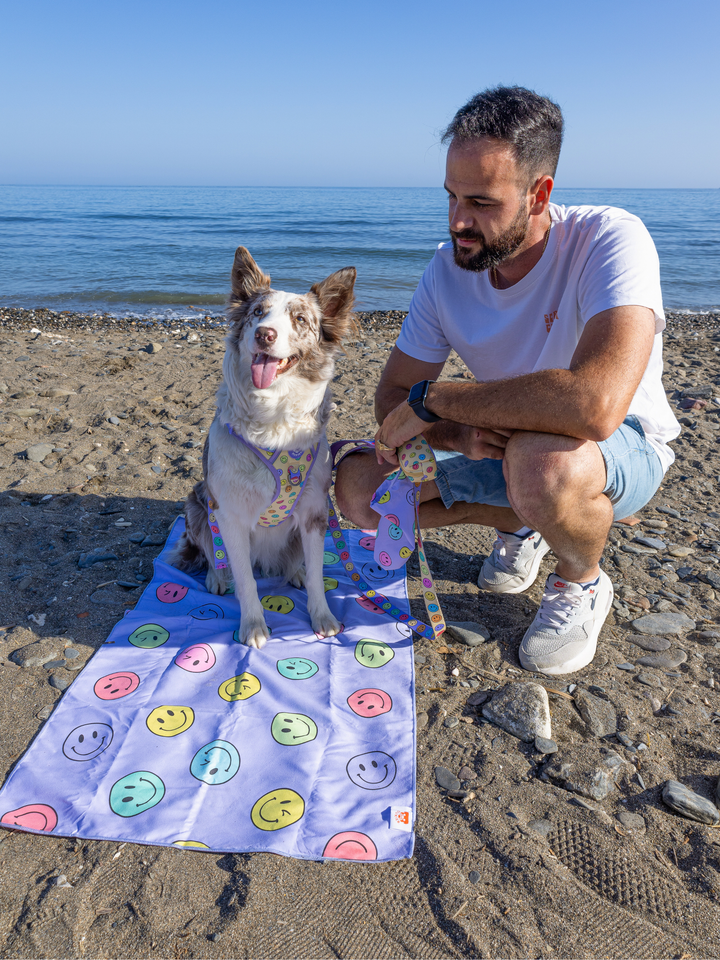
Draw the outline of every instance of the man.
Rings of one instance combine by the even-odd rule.
[[[525,669],[554,676],[576,671],[590,663],[614,593],[599,562],[613,517],[626,517],[649,502],[674,456],[667,443],[680,433],[661,384],[663,315],[657,254],[647,230],[635,216],[610,207],[560,207],[550,201],[562,137],[562,114],[557,104],[523,88],[499,88],[480,93],[458,112],[442,138],[449,143],[446,174],[451,243],[441,244],[422,278],[376,392],[376,455],[352,454],[339,467],[336,489],[340,510],[361,527],[376,527],[378,518],[368,505],[373,491],[397,464],[396,447],[422,432],[438,453],[438,479],[422,485],[420,520],[424,528],[457,523],[493,525],[498,532],[492,554],[483,564],[478,586],[497,593],[518,593],[531,587],[543,557],[551,548],[559,563],[547,580],[540,609],[520,644],[519,659]],[[476,377],[476,383],[435,383],[452,348]]]

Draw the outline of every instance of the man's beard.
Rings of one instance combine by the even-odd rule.
[[[483,235],[469,230],[454,233],[450,231],[456,265],[462,269],[474,272],[482,272],[499,265],[519,248],[526,238],[529,226],[529,216],[521,205],[513,222],[505,232],[493,241],[488,244]],[[457,244],[457,239],[474,240],[484,244],[478,252],[471,254]]]

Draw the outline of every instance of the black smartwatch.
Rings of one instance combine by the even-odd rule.
[[[424,380],[413,385],[410,391],[407,401],[417,416],[421,419],[429,423],[436,422],[443,418],[429,411],[425,406],[425,402],[428,392],[429,386],[436,382],[431,380]]]

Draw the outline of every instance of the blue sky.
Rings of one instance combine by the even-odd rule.
[[[719,75],[717,60],[720,13],[718,0],[690,0],[682,4],[644,0],[537,3],[440,3],[427,0],[365,0],[361,2],[200,0],[0,0],[2,87],[0,98],[0,183],[383,186],[433,186],[442,182],[444,155],[437,135],[459,107],[478,90],[501,83],[526,85],[557,100],[565,112],[567,130],[557,184],[569,187],[720,187]]]

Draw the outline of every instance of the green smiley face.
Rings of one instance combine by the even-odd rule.
[[[276,742],[285,745],[299,745],[314,740],[318,734],[317,726],[311,718],[305,715],[286,713],[279,713],[274,717],[271,727],[271,733]]]
[[[379,668],[390,662],[394,657],[394,650],[384,642],[370,639],[363,639],[358,642],[355,648],[355,657],[358,662],[363,665],[370,668]]]
[[[266,610],[283,614],[288,614],[293,610],[295,605],[293,600],[284,596],[269,595],[261,598],[261,604]]]
[[[149,649],[158,647],[166,643],[170,635],[168,630],[157,624],[148,623],[138,627],[129,637],[129,642],[137,647]]]
[[[157,805],[164,798],[165,788],[162,780],[154,773],[147,771],[138,771],[127,775],[116,782],[111,789],[109,800],[110,807],[113,812],[123,817],[133,817]]]

